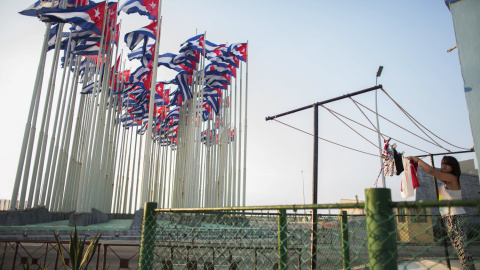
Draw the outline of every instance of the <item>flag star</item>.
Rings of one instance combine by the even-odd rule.
[[[99,8],[95,9],[94,10],[96,19],[97,18],[101,17],[100,16]]]
[[[153,2],[150,3],[151,9],[152,11],[155,7],[157,5]]]

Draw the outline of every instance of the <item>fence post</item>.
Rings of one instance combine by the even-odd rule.
[[[278,219],[278,256],[279,254],[278,261],[278,269],[280,270],[287,269],[288,252],[287,237],[287,219],[286,210],[284,209],[282,210],[278,210],[279,214]]]
[[[368,246],[370,269],[376,269],[380,270],[389,269],[398,269],[397,262],[398,257],[396,239],[395,221],[392,207],[391,206],[391,193],[390,189],[382,188],[365,189],[365,207],[367,227]]]
[[[350,251],[349,247],[350,245],[349,240],[348,221],[347,217],[347,213],[346,211],[342,211],[341,221],[342,241],[343,269],[350,269]]]
[[[144,208],[144,212],[142,228],[141,243],[140,250],[139,265],[139,269],[144,270],[151,270],[153,265],[155,240],[156,220],[156,216],[154,211],[157,206],[157,202],[146,202]]]

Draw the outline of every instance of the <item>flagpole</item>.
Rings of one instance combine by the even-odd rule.
[[[108,202],[108,208],[105,210],[110,213],[114,213],[114,199],[115,183],[117,175],[116,172],[118,156],[119,151],[117,151],[121,135],[120,132],[124,130],[119,122],[119,120],[121,113],[122,104],[122,100],[118,101],[113,104],[114,106],[114,118],[115,118],[112,132],[112,136],[110,142],[111,146],[109,151],[110,161],[107,168],[108,172],[107,184],[108,186],[107,191],[107,195],[105,200]],[[123,82],[121,87],[123,87]]]
[[[67,127],[69,122],[69,116],[72,109],[72,103],[75,104],[74,100],[76,99],[76,92],[78,84],[78,79],[79,69],[75,72],[74,82],[71,87],[71,91],[69,101],[67,113],[65,120],[65,124],[62,125],[63,121],[60,122],[62,127],[65,127],[61,141],[60,140],[56,143],[55,154],[53,160],[53,164],[51,170],[49,182],[49,186],[47,191],[46,200],[46,207],[53,211],[54,207],[54,203],[56,199],[59,182],[59,175],[62,169],[62,164],[66,161],[63,157],[63,148],[65,140]],[[85,98],[86,97],[82,96],[79,107],[79,111],[77,117],[77,125],[75,133],[77,134],[79,131],[79,124],[78,122],[82,115],[85,103]],[[90,68],[89,61],[86,62],[85,72],[88,72],[89,68]],[[79,145],[74,139],[73,146]],[[58,155],[60,157],[57,164],[57,159]],[[61,131],[59,129],[59,137]],[[79,61],[78,58],[77,56],[77,61]]]
[[[71,208],[68,209],[73,211],[76,207],[79,185],[79,179],[81,171],[81,155],[83,148],[82,148],[85,135],[83,128],[86,120],[85,116],[88,112],[88,101],[86,95],[81,95],[76,117],[76,127],[73,136],[72,151],[69,164],[67,165],[68,159],[64,156],[65,142],[66,140],[70,141],[71,135],[71,127],[74,121],[74,109],[76,102],[80,70],[77,70],[71,92],[71,97],[67,108],[69,108],[65,121],[65,125],[60,152],[60,159],[56,175],[55,182],[58,184],[59,175],[67,174],[68,178],[68,181],[72,181],[74,188],[71,195],[69,204]],[[86,86],[88,74],[91,70],[90,59],[86,59],[86,64],[84,72],[82,86]],[[77,61],[80,61],[80,57],[77,57]]]
[[[137,153],[137,147],[138,135],[139,134],[135,133],[135,137],[134,152],[132,166],[132,173],[131,177],[132,181],[132,186],[131,186],[129,202],[128,213],[131,213],[132,209],[132,203],[134,196],[134,192],[133,192],[135,184],[135,164]],[[138,181],[136,185],[138,188]],[[132,210],[135,211],[136,209],[136,208]],[[133,127],[132,125],[132,129],[133,131]]]
[[[43,193],[45,193],[48,180],[48,176],[50,169],[53,149],[55,142],[55,133],[57,133],[58,121],[61,106],[62,108],[61,114],[63,119],[64,109],[67,95],[67,91],[71,73],[66,74],[67,70],[70,70],[72,65],[73,59],[72,55],[70,55],[70,47],[71,35],[69,35],[65,57],[64,68],[61,81],[58,98],[54,124],[52,131],[52,136],[50,144],[50,148],[48,152],[48,156],[47,165],[45,169],[45,176],[42,180],[43,171],[43,167],[45,158],[44,150],[45,152],[47,144],[47,137],[45,137],[44,142],[42,146],[42,153],[38,172],[37,176],[37,182],[33,207],[36,208],[39,206],[39,198],[40,188],[43,184]],[[58,28],[56,46],[57,46],[61,43],[61,39],[63,28],[60,24]],[[47,136],[48,136],[48,132],[49,122],[47,122],[46,127]],[[50,111],[47,117],[48,121],[50,120]],[[43,198],[40,203],[43,207]],[[66,83],[65,87],[65,77],[67,74]],[[49,110],[51,110],[53,103],[52,103]],[[64,94],[63,103],[62,102],[62,97]],[[53,100],[53,94],[52,97]]]
[[[239,97],[239,123],[238,138],[239,138],[238,142],[239,146],[238,161],[238,191],[239,195],[237,200],[238,206],[242,205],[241,203],[240,192],[240,188],[242,180],[241,176],[242,176],[241,170],[242,166],[241,167],[242,155],[242,150],[241,152],[242,146],[242,140],[241,142],[242,134],[242,75],[243,77],[242,63],[240,62],[239,70],[240,72],[240,76]]]
[[[11,203],[10,207],[10,211],[15,211],[17,206],[18,194],[20,183],[25,162],[25,157],[27,149],[27,144],[29,149],[33,147],[33,143],[35,136],[35,124],[34,124],[32,128],[32,123],[35,123],[37,114],[43,80],[46,56],[48,43],[51,27],[51,22],[46,23],[46,29],[39,62],[37,70],[37,73],[34,85],[34,89],[31,100],[29,112],[25,128],[23,141],[18,164],[14,186],[12,193]],[[25,165],[25,169],[30,166],[29,161],[26,167]],[[54,5],[54,1],[52,1],[51,6],[52,8]],[[19,210],[24,210],[21,208],[19,204]],[[32,122],[32,115],[34,119]],[[25,186],[28,183],[24,183]],[[25,203],[23,201],[22,205]]]
[[[242,207],[246,205],[246,166],[247,146],[247,111],[248,105],[247,107],[248,101],[248,50],[248,40],[247,42],[246,55],[247,55],[245,63],[246,67],[245,90],[245,116],[244,145],[244,158],[243,179],[243,203]]]
[[[100,95],[102,84],[98,78],[102,68],[104,68],[106,63],[104,55],[105,40],[107,23],[106,23],[108,15],[107,11],[108,9],[108,1],[106,1],[103,13],[102,35],[101,35],[99,52],[98,53],[96,71],[94,81],[94,87],[92,91],[93,101],[90,105],[90,115],[88,118],[86,144],[82,160],[85,167],[82,168],[80,177],[81,187],[77,199],[77,204],[76,213],[89,213],[88,204],[90,203],[87,198],[89,198],[91,191],[92,181],[91,177],[93,156],[93,147],[95,143],[95,139],[98,107],[98,96]]]
[[[237,98],[238,88],[237,79],[235,76],[234,98],[233,102],[234,106],[234,142],[233,161],[232,159],[233,165],[233,182],[235,193],[234,191],[233,205],[235,206],[239,206],[240,186],[240,182],[239,178],[237,181],[237,151],[238,139],[239,139],[237,135],[238,128],[237,127]]]
[[[124,128],[122,130],[121,144],[120,149],[119,163],[117,171],[116,184],[115,182],[114,196],[115,200],[114,201],[114,206],[113,213],[118,213],[119,204],[120,188],[123,177],[123,170],[124,158],[125,154],[126,142],[128,134],[124,135],[127,133],[128,129]]]
[[[51,187],[52,181],[50,177],[50,172],[53,172],[56,164],[56,159],[58,151],[58,143],[56,139],[60,137],[60,133],[62,129],[62,125],[58,126],[58,122],[62,123],[65,113],[65,109],[67,100],[68,88],[69,85],[71,72],[68,72],[67,81],[65,88],[65,90],[61,90],[58,100],[58,104],[56,113],[50,146],[49,154],[45,171],[44,178],[43,176],[44,182],[42,188],[41,196],[39,200],[40,202],[40,207],[45,207],[45,201],[46,197],[47,187]],[[73,57],[74,56],[70,55],[68,65],[65,65],[65,69],[64,71],[71,68],[73,61]],[[78,66],[78,59],[75,63],[75,67],[74,74],[76,74],[79,64]],[[51,162],[53,157],[53,163]],[[63,83],[62,86],[63,89]]]
[[[106,40],[107,54],[107,58],[104,67],[101,97],[99,107],[99,112],[98,114],[96,131],[94,141],[94,145],[93,149],[101,149],[105,146],[103,144],[106,131],[106,106],[108,101],[109,87],[111,80],[110,68],[112,60],[113,44],[111,37],[110,40]],[[101,205],[100,198],[103,193],[103,191],[97,181],[94,185],[90,185],[90,191],[87,200],[90,204],[87,209],[94,207],[97,208]],[[104,151],[94,151],[92,161],[92,173],[94,175],[89,177],[93,179],[100,179],[104,177],[101,174],[101,158],[100,154]],[[107,34],[105,35],[112,37],[112,30],[107,21]],[[93,187],[97,186],[97,188]],[[118,53],[118,46],[117,51]]]
[[[30,182],[30,189],[27,204],[24,209],[30,209],[32,205],[33,193],[35,189],[36,180],[38,169],[38,165],[40,160],[40,156],[44,148],[46,143],[45,136],[45,127],[49,121],[49,116],[51,111],[53,96],[54,94],[55,82],[57,70],[59,53],[60,49],[61,35],[57,35],[55,50],[50,74],[50,78],[48,84],[47,94],[45,99],[45,103],[43,109],[43,113],[40,131],[39,136],[37,143],[37,148],[35,153],[35,157],[32,176]],[[25,172],[24,179],[25,187],[22,186],[20,209],[24,208],[21,202],[25,202],[27,183],[29,176],[29,167]],[[32,156],[32,151],[27,152],[27,163],[30,164]],[[59,25],[59,30],[63,29],[63,25],[61,22]],[[35,120],[34,126],[36,122]],[[28,150],[32,149],[33,147]]]
[[[141,196],[138,196],[139,192],[139,188],[141,184],[140,179],[140,172],[141,160],[143,144],[143,136],[140,136],[139,151],[138,157],[137,174],[137,182],[135,196],[134,208],[135,210],[140,209],[136,206],[140,198],[141,200]],[[138,133],[138,129],[137,127],[137,131]],[[141,208],[141,204],[139,207]]]
[[[67,46],[67,52],[65,55],[70,57],[67,57],[65,59],[64,71],[62,77],[62,83],[60,88],[59,95],[57,103],[57,107],[52,134],[48,158],[43,179],[42,190],[41,195],[40,193],[40,185],[37,185],[37,189],[35,199],[34,198],[35,203],[34,207],[38,206],[43,207],[45,206],[45,194],[50,181],[49,174],[51,170],[52,164],[52,155],[59,149],[54,147],[56,144],[56,138],[58,138],[62,128],[58,126],[59,116],[62,123],[67,99],[68,87],[69,85],[71,72],[68,72],[66,80],[66,85],[64,85],[64,80],[67,69],[70,70],[73,62],[73,56],[69,53],[69,49],[70,45],[71,36],[70,34]],[[76,62],[74,73],[78,69],[78,65]],[[39,177],[39,183],[41,180],[41,174]],[[40,202],[39,206],[37,202]],[[38,171],[41,173],[42,170]],[[39,194],[41,196],[38,198]]]
[[[149,106],[148,123],[148,127],[146,135],[145,152],[144,164],[143,173],[143,188],[142,192],[141,205],[147,202],[147,196],[145,196],[147,192],[147,184],[150,180],[150,176],[149,172],[152,140],[153,116],[153,112],[155,96],[154,94],[155,92],[157,76],[158,61],[159,51],[160,38],[161,18],[161,12],[162,0],[159,0],[158,7],[157,24],[155,44],[155,52],[153,66],[151,82],[150,87],[150,92],[151,96]]]
[[[63,146],[64,156],[64,160],[62,164],[65,164],[61,168],[61,173],[62,177],[57,179],[62,179],[61,183],[62,189],[66,182],[67,181],[71,181],[69,177],[65,177],[65,175],[70,176],[67,173],[67,164],[69,159],[70,145],[71,141],[73,120],[77,94],[78,86],[78,76],[76,76],[75,82],[72,88],[73,90],[71,94],[71,103],[69,104],[66,121],[66,127],[64,131]],[[61,207],[60,209],[65,210],[66,208],[66,204],[63,200],[61,201],[59,199],[59,206],[61,202]],[[71,148],[73,153],[76,147],[75,145]],[[73,192],[74,191],[70,190],[70,194],[73,198]],[[69,203],[73,205],[73,202]],[[68,199],[70,196],[67,195]],[[79,72],[77,69],[77,73]]]

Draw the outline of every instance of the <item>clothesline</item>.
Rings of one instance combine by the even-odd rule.
[[[373,113],[377,115],[383,119],[394,125],[407,132],[429,143],[437,146],[438,145],[410,131],[399,125],[388,119],[380,114],[379,114],[362,104],[357,101],[352,99],[353,102],[357,105],[357,104],[363,107]],[[424,151],[422,152],[426,152],[428,151]]]
[[[406,116],[416,125],[417,122],[421,127],[422,127],[429,132],[434,136],[440,140],[454,147],[465,150],[470,150],[467,148],[456,146],[444,140],[428,129],[419,122],[414,118],[407,112],[392,98],[388,94],[383,88],[380,88],[385,94],[388,97],[393,101]],[[444,149],[450,152],[449,150],[443,147],[442,147],[437,143],[439,147]],[[436,143],[433,139],[432,139],[424,132],[430,139]],[[419,128],[422,132],[423,132],[423,130]]]
[[[365,140],[377,148],[380,148],[362,135],[356,130],[337,116],[340,116],[376,133],[381,135],[385,141],[385,136],[398,142],[417,150],[428,153],[428,151],[423,150],[406,143],[386,134],[380,132],[365,114],[359,105],[392,124],[413,135],[429,143],[446,150],[449,153],[453,153],[449,150],[442,146],[427,134],[425,130],[432,134],[435,137],[453,147],[469,150],[469,149],[457,146],[454,145],[444,140],[429,130],[414,118],[404,109],[380,86],[380,88],[389,98],[407,117],[418,128],[431,140],[428,140],[413,132],[397,124],[385,117],[379,114],[352,98],[351,95],[346,95],[356,106],[373,127],[373,129],[326,107],[322,104],[318,105],[323,107],[344,124]],[[378,157],[382,156],[373,154],[350,147],[319,137],[317,138],[344,148],[369,155]],[[277,117],[271,117],[266,120],[274,120],[282,124],[306,134],[313,136],[315,136],[307,132],[275,119]]]
[[[322,106],[323,107],[333,114],[334,113],[339,115],[361,126],[372,131],[379,133],[384,138],[384,135],[394,140],[410,147],[426,153],[428,153],[428,151],[423,150],[403,142],[388,135],[380,132],[376,129],[372,129],[362,124],[339,113]],[[342,122],[348,126],[345,122],[342,121]],[[376,144],[375,147],[379,148]]]
[[[379,155],[377,155],[366,152],[356,149],[343,145],[339,144],[323,138],[319,137],[316,137],[319,139],[336,145],[341,147],[349,149],[355,151],[365,154],[377,157],[382,157]],[[311,136],[313,137],[314,135],[298,128],[294,127],[290,125],[280,121],[276,119],[272,119],[275,121],[279,123],[284,125],[301,132]]]

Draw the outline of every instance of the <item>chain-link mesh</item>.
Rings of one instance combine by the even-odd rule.
[[[474,269],[474,265],[477,261],[477,269],[480,262],[480,215],[476,208],[466,207],[467,214],[463,215],[455,215],[442,218],[439,214],[438,207],[400,207],[395,209],[396,235],[399,269],[408,269],[414,267],[421,267],[424,269],[448,269],[448,264],[453,269]]]
[[[471,254],[474,260],[467,263],[480,263],[480,217],[478,207],[466,208],[468,213],[460,222],[466,229],[466,240],[458,253],[449,235],[452,230],[446,230],[437,208],[430,203],[427,207],[417,202],[413,207],[405,204],[401,207],[396,204],[367,199],[365,209],[341,206],[327,208],[331,214],[317,214],[317,231],[312,237],[312,219],[311,210],[263,210],[207,211],[198,210],[186,212],[164,212],[157,210],[151,212],[150,218],[146,217],[142,234],[141,269],[312,269],[312,257],[316,269],[448,269],[448,262],[452,269],[462,269],[462,264],[458,254]],[[316,254],[312,255],[312,241],[316,237]]]
[[[168,213],[156,212],[156,220],[155,247],[152,268],[157,269],[279,269],[278,265],[283,263],[283,269],[311,269],[312,226],[310,214],[285,213],[283,224],[278,211],[231,211],[229,212],[182,212]],[[316,263],[323,269],[342,269],[344,262],[344,252],[342,248],[342,230],[341,217],[337,215],[318,215],[317,232],[317,250]],[[347,246],[349,250],[349,266],[366,265],[368,260],[367,245],[364,216],[355,216],[349,215],[346,230],[349,236]]]

